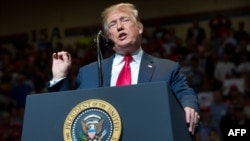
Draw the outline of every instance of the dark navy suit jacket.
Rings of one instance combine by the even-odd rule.
[[[199,113],[199,107],[197,99],[197,96],[192,88],[189,87],[187,83],[186,78],[181,72],[180,74],[180,68],[179,64],[170,60],[157,58],[143,52],[139,73],[138,79],[138,83],[144,83],[162,81],[166,81],[169,86],[171,90],[176,96],[179,100],[183,107],[187,106],[193,108]],[[76,83],[76,89],[97,88],[99,87],[99,83],[98,66],[96,61],[92,63],[85,66],[81,67],[78,73]],[[102,64],[103,76],[103,87],[110,87],[111,73],[112,66],[114,55],[103,60]],[[63,80],[51,87],[47,87],[49,92],[58,91],[69,90],[69,84],[67,79],[63,79]]]

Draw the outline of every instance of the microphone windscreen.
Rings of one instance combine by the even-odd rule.
[[[108,38],[102,34],[99,34],[101,35],[97,36],[98,37],[94,39],[94,41],[97,45],[97,38],[99,37],[99,43],[100,47],[107,48],[112,48],[114,45],[114,41]]]

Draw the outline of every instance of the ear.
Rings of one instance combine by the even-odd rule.
[[[138,23],[139,33],[142,34],[143,32],[143,26],[141,22]]]

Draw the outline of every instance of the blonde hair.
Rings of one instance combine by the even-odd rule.
[[[105,9],[104,10],[101,14],[102,20],[102,26],[105,33],[106,35],[107,33],[108,28],[107,23],[106,21],[108,16],[111,12],[115,10],[119,10],[128,12],[133,16],[135,21],[140,24],[142,24],[139,18],[138,13],[139,13],[135,6],[136,5],[134,5],[130,3],[118,3],[120,4],[116,4],[109,7]]]

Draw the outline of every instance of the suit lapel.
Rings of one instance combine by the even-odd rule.
[[[112,56],[104,60],[103,61],[103,65],[102,63],[103,67],[103,71],[102,69],[103,73],[103,86],[110,86],[111,74],[112,65],[114,56],[113,54]]]
[[[138,79],[138,83],[142,83],[149,82],[152,80],[152,76],[155,69],[155,65],[153,61],[153,57],[145,53],[144,52],[141,60],[141,61],[139,73]]]

